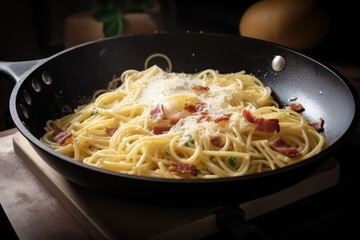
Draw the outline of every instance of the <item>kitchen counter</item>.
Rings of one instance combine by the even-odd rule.
[[[359,127],[348,143],[339,148],[334,154],[340,167],[339,183],[334,186],[266,214],[249,220],[249,223],[254,224],[272,239],[308,239],[341,236],[352,236],[357,233],[360,214],[359,196],[356,192],[360,167],[360,163],[355,157],[360,146],[360,134]],[[0,133],[1,144],[0,149],[0,202],[16,233],[20,239],[91,239],[95,236],[90,234],[84,226],[80,224],[68,209],[62,205],[62,201],[55,197],[48,190],[14,151],[13,138],[17,133],[16,129],[12,129]],[[350,80],[359,93],[360,91],[360,66],[356,64],[341,64],[329,61],[329,64]],[[223,239],[228,237],[224,232],[220,231],[211,234],[203,239]],[[345,155],[354,157],[346,158]]]
[[[91,237],[80,225],[50,193],[46,189],[30,171],[15,153],[13,145],[13,137],[17,129],[11,129],[0,133],[0,140],[1,144],[0,149],[0,202],[14,229],[18,239],[91,239]],[[16,236],[12,235],[4,238],[5,239],[16,239]],[[13,233],[9,230],[8,234]],[[0,216],[3,218],[6,216]]]

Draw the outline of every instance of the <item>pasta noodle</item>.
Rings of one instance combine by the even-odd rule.
[[[56,151],[89,165],[121,173],[162,178],[198,178],[205,179],[241,176],[268,171],[287,166],[311,157],[326,148],[327,142],[323,133],[319,132],[299,113],[290,109],[280,108],[271,96],[271,89],[267,87],[257,78],[242,71],[234,73],[223,74],[211,68],[196,74],[166,72],[155,65],[143,71],[128,70],[109,84],[109,90],[95,93],[93,101],[74,110],[74,113],[55,120],[49,120],[46,124],[46,132],[40,140]],[[114,87],[118,82],[123,83],[118,87]]]

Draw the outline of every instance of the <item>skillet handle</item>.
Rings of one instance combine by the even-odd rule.
[[[14,62],[10,62],[0,61],[0,75],[4,75],[6,80],[7,79],[14,83],[18,82],[30,72],[34,69],[39,65],[43,63],[46,59],[40,59],[36,60],[24,61]]]

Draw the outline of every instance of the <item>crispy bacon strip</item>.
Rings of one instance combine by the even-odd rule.
[[[118,128],[117,127],[113,128],[109,128],[107,127],[106,126],[105,131],[109,136],[113,136],[116,131]]]
[[[199,85],[192,85],[194,86],[190,86],[189,89],[194,92],[204,92],[209,90],[209,89],[208,87],[204,87]]]
[[[292,110],[299,113],[303,112],[306,109],[299,103],[294,103],[290,104],[286,106],[285,105],[285,109]]]
[[[214,121],[215,123],[219,123],[225,121],[229,121],[231,116],[231,114],[225,114],[221,116],[216,118],[215,120],[214,118]]]
[[[152,107],[150,113],[150,115],[153,120],[162,120],[164,117],[163,106],[160,104],[157,105]]]
[[[291,158],[301,155],[301,153],[295,147],[291,146],[280,138],[281,137],[276,137],[275,139],[268,143],[268,146],[272,149]]]
[[[168,169],[171,174],[190,174],[194,176],[196,176],[199,174],[199,170],[194,165],[187,163],[177,162],[175,162],[171,164]]]
[[[207,104],[202,102],[199,102],[195,103],[195,105],[191,104],[185,104],[184,109],[189,112],[192,113],[199,112],[203,111],[203,110],[207,105]]]
[[[212,136],[210,140],[212,144],[217,147],[223,147],[225,144],[225,142],[223,138],[219,136],[214,136],[213,138]]]
[[[200,122],[207,122],[212,121],[212,117],[207,115],[208,114],[202,114],[197,120],[198,124]]]
[[[255,122],[255,118],[250,111],[249,111],[245,109],[242,111],[242,115],[246,118],[245,119],[251,123],[254,123]]]
[[[313,127],[316,131],[320,133],[320,132],[324,132],[324,126],[323,128],[324,122],[323,118],[320,118],[319,121],[314,121],[308,122],[309,125]]]
[[[196,106],[191,104],[192,105],[188,104],[185,104],[184,109],[189,112],[192,113],[198,112],[197,111]]]
[[[279,120],[277,119],[272,119],[256,118],[254,122],[255,126],[255,129],[259,131],[270,132],[275,132],[273,131],[279,132],[280,130]]]
[[[67,139],[73,136],[72,135],[72,134],[68,132],[67,132],[65,128],[61,128],[56,130],[52,133],[53,140],[59,144],[61,144],[62,145],[66,140]]]
[[[250,122],[255,124],[255,129],[259,131],[269,132],[273,132],[275,131],[279,132],[280,130],[279,120],[277,119],[267,119],[260,117],[258,118],[253,116],[251,112],[245,109],[244,109],[242,113],[246,120]]]
[[[155,135],[158,135],[163,134],[169,131],[173,125],[174,124],[172,124],[168,122],[159,122],[155,124],[152,129]]]

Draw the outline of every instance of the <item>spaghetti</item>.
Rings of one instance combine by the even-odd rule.
[[[271,96],[271,89],[264,86],[259,79],[242,71],[234,73],[222,74],[217,71],[210,69],[194,74],[166,72],[155,65],[143,71],[128,70],[112,82],[123,82],[120,86],[105,92],[95,93],[93,102],[76,108],[74,113],[55,120],[49,120],[46,124],[46,132],[40,140],[60,153],[90,165],[117,172],[135,175],[163,178],[200,178],[204,179],[240,176],[268,171],[287,166],[311,157],[326,148],[327,143],[323,133],[319,132],[299,113],[290,109],[280,108]]]

